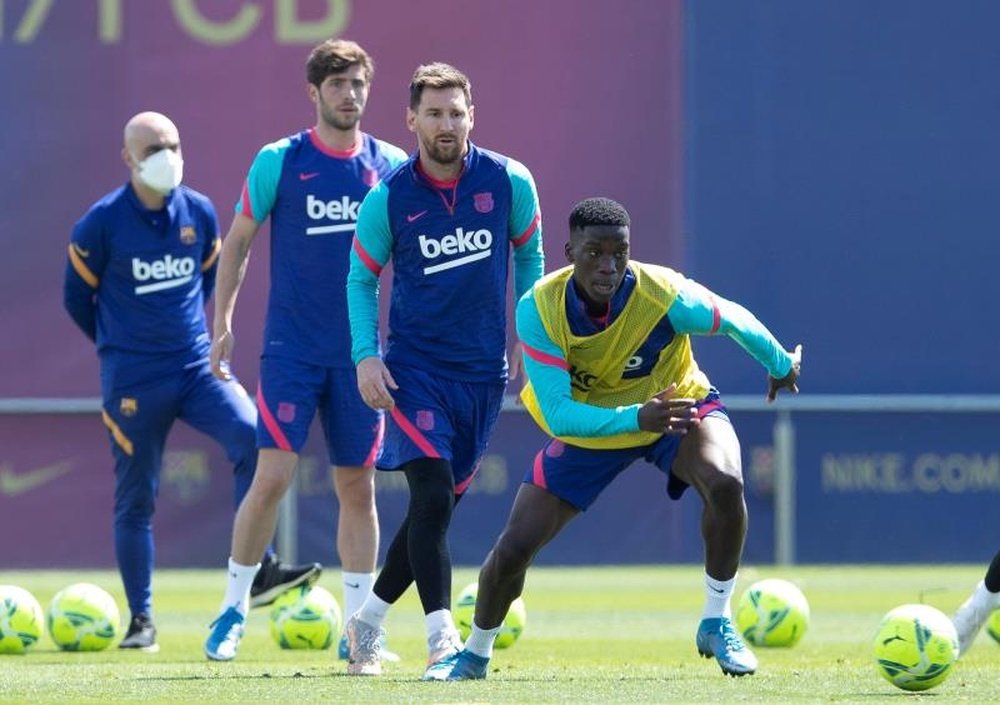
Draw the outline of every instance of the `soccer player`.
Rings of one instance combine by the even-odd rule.
[[[346,622],[350,646],[349,674],[374,675],[381,673],[379,647],[386,612],[415,580],[424,612],[430,664],[458,651],[461,643],[450,612],[451,566],[446,534],[456,502],[469,487],[498,416],[507,379],[506,342],[508,263],[513,248],[515,294],[524,293],[544,271],[539,203],[531,174],[520,162],[472,144],[468,137],[475,121],[470,82],[464,74],[448,64],[436,63],[417,67],[411,82],[406,124],[417,136],[418,152],[366,196],[358,223],[348,280],[348,301],[358,388],[369,406],[389,411],[386,436],[376,467],[404,472],[410,492],[408,511],[388,550],[385,563],[363,607]],[[388,342],[384,362],[378,348],[378,279],[390,258],[394,267]]]
[[[537,552],[636,460],[645,459],[667,475],[667,495],[676,500],[692,485],[703,501],[702,534],[705,550],[705,607],[695,640],[700,655],[715,658],[726,675],[753,674],[758,662],[732,625],[730,603],[747,527],[738,441],[719,395],[693,359],[690,336],[724,334],[733,339],[768,370],[768,400],[784,387],[796,393],[802,346],[789,354],[751,313],[668,268],[629,260],[630,216],[620,204],[607,198],[591,198],[578,203],[571,212],[566,256],[571,265],[549,274],[518,302],[516,317],[528,381],[521,396],[532,417],[551,436],[526,474],[505,527],[480,571],[473,629],[463,651],[432,668],[426,676],[436,680],[485,679],[495,637],[512,601],[521,594],[527,570]]]
[[[214,287],[220,243],[215,208],[205,196],[181,184],[183,164],[179,132],[171,120],[158,112],[143,112],[132,117],[125,126],[122,157],[131,172],[129,182],[100,199],[76,224],[71,237],[64,287],[64,305],[75,323],[96,344],[101,366],[102,416],[109,433],[115,464],[114,537],[116,557],[132,617],[120,648],[158,651],[152,612],[151,579],[154,561],[153,516],[165,441],[174,421],[179,418],[218,441],[234,464],[235,499],[237,506],[250,485],[256,459],[254,436],[256,410],[237,380],[219,381],[212,374],[209,362],[209,341],[204,306]],[[272,569],[255,582],[255,588],[279,587],[297,578],[301,569],[282,567],[272,558]]]
[[[407,158],[402,150],[362,132],[360,122],[367,103],[374,67],[371,57],[354,41],[328,40],[313,48],[306,63],[307,92],[315,107],[315,126],[262,147],[251,166],[221,255],[211,357],[213,370],[220,379],[227,379],[233,347],[232,316],[252,244],[261,224],[270,217],[270,290],[257,395],[259,459],[254,481],[235,518],[227,586],[218,618],[213,623],[204,650],[210,660],[234,659],[248,608],[248,592],[262,549],[276,528],[278,504],[291,483],[312,420],[318,411],[326,440],[333,482],[340,507],[336,542],[341,561],[345,610],[358,609],[373,583],[379,536],[375,502],[373,462],[383,430],[381,415],[364,404],[358,392],[351,357],[345,291],[351,243],[360,204],[369,189]],[[340,647],[346,659],[346,639]]]
[[[972,593],[958,609],[952,619],[959,638],[960,655],[964,654],[972,644],[976,636],[994,610],[1000,609],[1000,552],[996,553],[990,564],[983,580],[978,583]]]

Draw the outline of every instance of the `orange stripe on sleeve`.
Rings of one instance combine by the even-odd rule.
[[[74,269],[81,278],[90,286],[96,289],[99,285],[99,278],[90,270],[77,250],[78,246],[73,243],[68,246],[69,259]]]
[[[104,423],[110,431],[116,442],[128,456],[132,456],[134,452],[133,443],[122,431],[119,427],[106,411],[102,410],[102,418]]]
[[[212,251],[208,258],[205,259],[201,266],[202,272],[206,271],[212,267],[218,258],[221,251],[221,238],[216,237],[215,242],[214,240]]]

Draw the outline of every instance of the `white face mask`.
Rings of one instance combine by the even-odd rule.
[[[138,176],[143,183],[156,192],[166,195],[181,183],[183,174],[183,160],[178,153],[170,149],[162,149],[138,164]]]

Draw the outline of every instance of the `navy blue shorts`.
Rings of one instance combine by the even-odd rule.
[[[684,436],[664,436],[648,445],[616,449],[592,449],[569,445],[554,438],[550,439],[536,456],[531,469],[526,473],[523,482],[535,485],[562,499],[581,511],[586,510],[612,481],[632,463],[641,458],[660,469],[668,477],[668,495],[677,500],[689,485],[672,475],[670,470]],[[728,419],[728,413],[715,390],[696,404],[700,417],[716,416]]]
[[[443,458],[451,462],[455,483],[455,491],[459,496],[467,489],[474,476],[494,428],[502,406],[505,383],[462,382],[439,377],[411,367],[393,366],[390,371],[399,388],[391,391],[396,404],[388,415],[384,442],[375,466],[382,470],[394,470],[412,460],[420,458]]]
[[[327,446],[330,464],[340,466],[372,466],[383,431],[382,415],[365,404],[358,391],[356,373],[353,368],[334,368],[315,365],[294,359],[264,356],[261,363],[257,400],[259,418],[257,426],[257,443],[259,448],[273,448],[300,453],[306,441],[312,420],[318,411]]]

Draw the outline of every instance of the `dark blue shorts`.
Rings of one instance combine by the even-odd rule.
[[[319,366],[289,358],[263,356],[261,363],[257,400],[259,418],[257,426],[257,443],[259,448],[274,448],[300,453],[306,441],[312,420],[318,411],[327,446],[330,464],[340,466],[372,466],[383,429],[382,415],[364,404],[357,387],[356,371],[352,368],[335,368]]]
[[[382,470],[394,470],[412,460],[420,458],[442,458],[451,461],[457,494],[462,494],[472,481],[500,413],[505,386],[503,382],[483,383],[449,380],[411,367],[393,366],[390,371],[399,388],[391,391],[396,404],[388,415],[384,442],[375,466]]]
[[[673,476],[670,470],[684,436],[664,436],[649,445],[617,449],[590,449],[566,444],[554,438],[550,439],[536,456],[531,469],[526,474],[522,482],[537,485],[582,511],[586,510],[612,481],[632,463],[641,458],[660,469],[668,477],[668,495],[677,500],[688,487],[686,483]],[[718,416],[728,420],[728,414],[716,390],[712,391],[696,404],[700,416]]]

